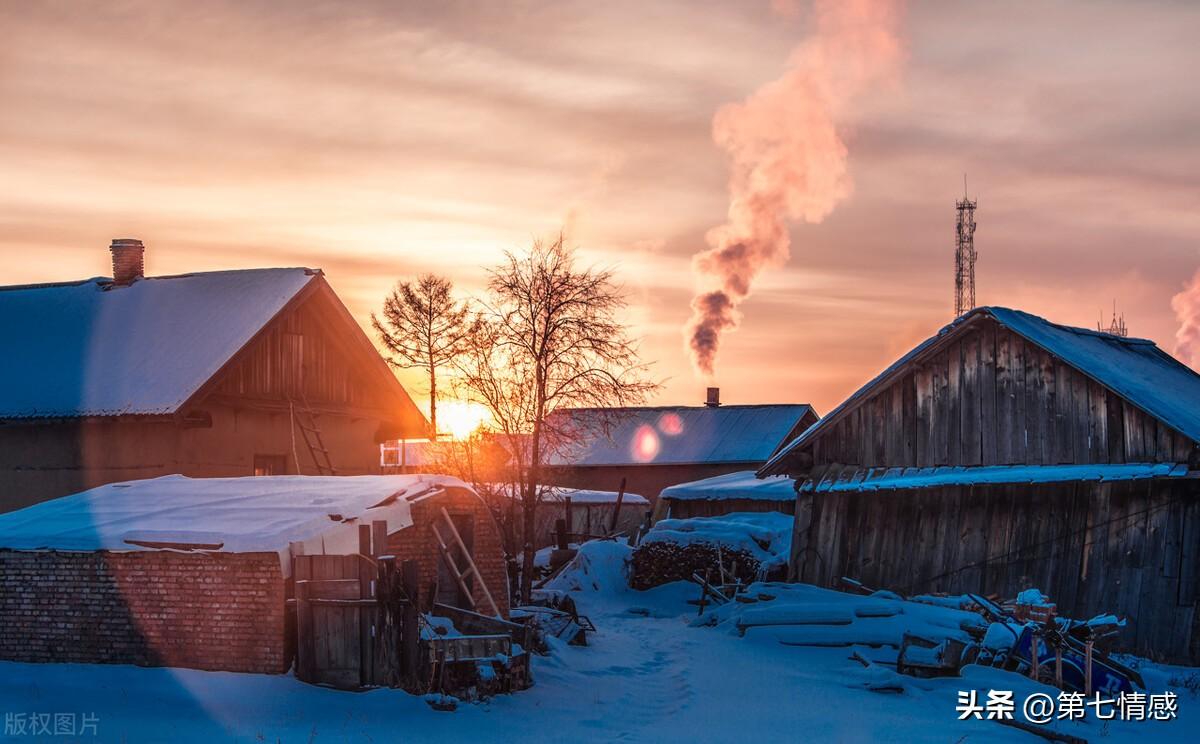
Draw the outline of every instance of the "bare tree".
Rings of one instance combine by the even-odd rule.
[[[437,374],[439,369],[449,364],[461,349],[464,338],[471,332],[470,308],[466,302],[454,301],[451,280],[431,274],[423,274],[414,282],[400,282],[383,303],[382,319],[371,313],[372,324],[391,356],[388,361],[398,368],[421,368],[428,374],[430,397],[430,415],[431,439],[437,440]]]
[[[471,398],[490,410],[492,430],[503,439],[515,465],[512,476],[520,496],[523,538],[521,598],[529,600],[533,570],[535,515],[546,458],[556,451],[565,452],[587,432],[557,425],[556,410],[577,407],[604,409],[640,403],[659,386],[647,377],[648,368],[617,316],[627,303],[610,270],[577,267],[574,253],[560,236],[552,242],[535,241],[526,253],[506,253],[504,262],[490,274],[489,293],[474,332],[470,334],[457,361],[459,380]]]

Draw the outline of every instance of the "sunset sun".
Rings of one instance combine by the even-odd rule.
[[[439,401],[437,408],[438,427],[440,436],[447,436],[452,439],[459,440],[465,439],[491,419],[487,408],[480,404],[467,401]]]

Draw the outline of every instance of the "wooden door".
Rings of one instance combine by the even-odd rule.
[[[343,688],[357,688],[363,681],[362,651],[363,641],[361,632],[363,613],[374,600],[363,601],[360,595],[360,582],[356,579],[323,579],[296,581],[297,609],[298,676],[305,681]]]

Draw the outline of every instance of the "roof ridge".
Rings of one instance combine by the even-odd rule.
[[[35,289],[39,289],[80,286],[91,283],[111,282],[111,279],[107,277],[93,277],[86,279],[22,284],[4,285],[0,285],[0,292],[7,291],[15,291]]]
[[[243,273],[277,271],[303,271],[312,275],[323,275],[322,269],[300,266],[292,267],[260,267],[188,272],[173,274],[139,277],[137,281],[187,278],[201,276],[225,275]],[[97,276],[84,279],[5,285],[0,285],[0,292],[82,286],[91,283],[102,285],[112,283],[112,278],[103,276]]]
[[[1048,325],[1053,326],[1063,331],[1077,334],[1109,339],[1122,343],[1138,345],[1156,345],[1153,340],[1141,337],[1131,336],[1123,336],[1088,328],[1058,323],[1026,311],[1002,306],[984,306],[976,309],[982,311],[989,311],[995,318],[994,309],[1018,314]]]
[[[716,406],[710,406],[703,404],[693,405],[683,404],[673,405],[629,406],[601,407],[596,406],[584,407],[573,407],[557,409],[554,413],[565,412],[579,412],[602,411],[606,412],[621,411],[677,410],[677,409],[710,410],[776,407],[805,407],[812,408],[811,403],[765,403],[723,404]]]

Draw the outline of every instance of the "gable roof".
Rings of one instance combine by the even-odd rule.
[[[760,405],[679,406],[602,409],[565,409],[554,414],[556,428],[589,432],[577,447],[550,455],[548,464],[562,466],[595,466],[740,463],[755,464],[764,462],[788,439],[793,436],[806,417],[817,417],[809,404],[764,404]],[[593,423],[601,416],[610,422],[607,436]]]
[[[911,350],[858,390],[827,415],[782,449],[759,471],[760,475],[783,473],[782,460],[815,438],[823,428],[890,381],[914,360],[932,351],[980,319],[989,318],[1070,365],[1195,442],[1200,442],[1200,375],[1159,348],[1151,340],[1118,336],[1093,330],[1060,325],[1020,310],[991,306],[977,308],[963,315]]]
[[[296,296],[318,279],[320,272],[301,267],[196,273],[174,276],[140,278],[127,286],[114,287],[109,279],[98,278],[78,282],[0,288],[0,345],[6,360],[0,367],[0,418],[25,418],[172,414],[213,376]]]

